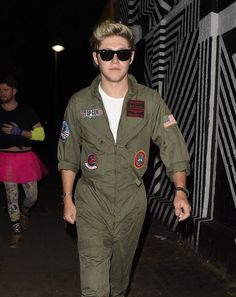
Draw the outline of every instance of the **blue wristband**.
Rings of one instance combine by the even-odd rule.
[[[14,126],[11,130],[11,134],[16,135],[21,135],[23,130],[24,129],[19,128],[18,126]]]

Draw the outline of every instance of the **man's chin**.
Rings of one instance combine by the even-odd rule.
[[[9,103],[7,102],[11,101],[6,98],[0,98],[0,101],[3,103]]]

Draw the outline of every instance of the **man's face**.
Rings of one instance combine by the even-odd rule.
[[[8,84],[2,83],[4,84],[0,84],[0,99],[2,102],[3,103],[9,103],[14,100],[15,100],[16,89],[7,85]]]
[[[111,82],[120,82],[126,76],[128,72],[129,66],[132,62],[134,57],[134,51],[132,51],[130,57],[126,60],[125,61],[119,60],[118,54],[114,54],[113,58],[109,61],[106,61],[102,60],[102,54],[93,51],[93,55],[94,61],[99,67],[102,77]],[[101,43],[99,50],[111,50],[115,51],[127,49],[130,49],[128,41],[124,38],[119,36],[112,36],[110,37],[106,37]]]

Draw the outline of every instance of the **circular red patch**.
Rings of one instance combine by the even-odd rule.
[[[91,170],[97,169],[97,158],[95,154],[94,153],[90,153],[87,158],[87,162],[85,164],[86,167]]]
[[[144,151],[140,150],[142,151],[138,151],[135,155],[134,160],[134,165],[137,169],[141,169],[145,163],[146,159],[146,155]]]

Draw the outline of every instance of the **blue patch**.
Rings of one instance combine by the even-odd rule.
[[[141,150],[137,152],[134,157],[134,165],[137,169],[141,169],[144,165],[146,160],[146,155],[144,151],[142,150]]]
[[[62,141],[65,141],[69,136],[70,135],[70,131],[68,123],[65,121],[63,121],[62,125],[61,134],[60,134]]]

